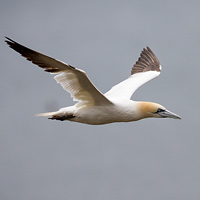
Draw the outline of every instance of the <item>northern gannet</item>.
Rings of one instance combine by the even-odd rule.
[[[6,43],[13,49],[19,53],[28,60],[42,68],[44,68],[44,71],[57,74],[54,78],[65,90],[71,94],[73,100],[78,101],[75,105],[59,109],[58,111],[38,114],[38,116],[46,116],[50,119],[63,121],[65,120],[94,125],[99,125],[117,122],[127,122],[140,120],[140,119],[152,117],[157,118],[168,118],[181,119],[179,116],[167,110],[161,105],[151,102],[134,101],[130,100],[133,93],[142,85],[158,76],[161,70],[161,66],[158,59],[149,47],[143,49],[138,60],[132,68],[130,77],[110,89],[107,93],[103,94],[96,88],[88,78],[85,72],[68,64],[37,52],[26,47],[6,37]]]

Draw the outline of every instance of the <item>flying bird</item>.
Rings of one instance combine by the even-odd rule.
[[[179,116],[169,111],[164,107],[156,103],[150,102],[134,101],[130,99],[133,93],[142,85],[158,76],[161,71],[161,66],[158,59],[149,47],[143,49],[137,62],[133,65],[130,77],[111,88],[107,93],[103,94],[98,90],[88,78],[85,72],[68,64],[35,51],[20,44],[7,37],[6,38],[5,42],[13,49],[19,53],[28,60],[42,68],[47,72],[53,74],[57,74],[54,78],[66,91],[70,93],[74,101],[79,101],[75,105],[59,109],[58,111],[38,114],[38,116],[45,116],[53,120],[58,120],[65,121],[65,120],[77,122],[94,125],[106,124],[116,122],[127,122],[140,120],[140,119],[152,117],[157,118],[166,118],[181,119]]]

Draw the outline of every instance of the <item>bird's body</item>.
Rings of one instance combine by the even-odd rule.
[[[124,100],[126,101],[118,102],[113,102],[113,105],[103,105],[95,106],[91,105],[83,106],[77,106],[77,104],[73,106],[62,108],[59,110],[55,112],[49,113],[43,113],[37,115],[41,116],[55,116],[51,118],[63,121],[66,120],[94,125],[98,125],[116,122],[124,122],[135,121],[141,119],[141,116],[137,112],[136,105],[137,103],[131,100]]]
[[[145,83],[152,79],[157,77],[160,74],[161,68],[159,61],[149,47],[143,50],[138,60],[132,69],[131,76],[127,79],[111,88],[107,93],[103,94],[99,91],[96,88],[87,77],[85,72],[72,66],[52,58],[39,53],[19,44],[11,39],[7,38],[6,42],[10,47],[35,64],[45,69],[45,71],[52,73],[59,73],[54,78],[66,91],[70,93],[74,100],[79,101],[74,106],[66,107],[54,112],[44,113],[38,114],[38,116],[46,116],[50,119],[65,121],[65,120],[94,125],[98,125],[116,122],[125,122],[136,121],[145,118],[151,117],[162,118],[166,117],[180,119],[178,115],[168,111],[162,106],[158,104],[150,102],[143,102],[133,101],[130,99],[135,90]]]

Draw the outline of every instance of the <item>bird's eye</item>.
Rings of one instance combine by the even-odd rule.
[[[165,111],[166,110],[164,110],[160,108],[158,108],[156,112],[157,113]]]

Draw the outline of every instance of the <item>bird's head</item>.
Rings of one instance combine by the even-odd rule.
[[[181,119],[181,117],[176,114],[169,111],[161,105],[157,104],[158,103],[146,102],[138,102],[138,108],[139,114],[140,114],[142,118],[154,117],[155,118],[166,118]]]

